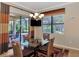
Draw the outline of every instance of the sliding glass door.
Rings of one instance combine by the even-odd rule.
[[[27,43],[27,38],[26,37],[28,36],[29,32],[29,18],[24,17],[20,16],[20,17],[13,21],[9,21],[9,43],[11,43],[12,39],[13,40],[20,42],[20,44],[25,46],[26,45],[27,47],[28,41]],[[12,44],[8,44],[10,45]],[[8,46],[10,47],[12,46]]]

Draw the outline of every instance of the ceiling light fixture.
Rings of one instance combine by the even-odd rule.
[[[43,18],[44,16],[44,14],[36,13],[28,15],[31,16],[29,17],[36,19],[34,20],[39,20]]]

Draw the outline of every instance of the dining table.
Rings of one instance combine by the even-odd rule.
[[[39,43],[30,43],[29,46],[30,44],[30,48],[34,50],[34,57],[37,56],[37,52],[39,48],[40,45],[41,47],[41,44]]]
[[[26,55],[26,53],[24,52],[28,52],[30,49],[33,50],[34,54],[34,58],[36,56],[38,56],[37,53],[39,49],[39,47],[43,46],[44,45],[48,43],[46,43],[42,45],[42,43],[40,42],[32,41],[34,42],[29,42],[29,46],[28,47],[24,46],[23,53],[25,53],[24,55]],[[28,49],[28,51],[25,50]],[[30,51],[30,53],[31,53],[31,52]]]

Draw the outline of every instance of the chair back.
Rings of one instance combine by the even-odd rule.
[[[53,44],[55,39],[55,37],[51,39],[50,38],[48,45],[47,56],[51,56],[53,54],[54,50]]]
[[[44,39],[49,39],[50,35],[51,34],[45,33],[43,33],[43,39],[46,40]]]
[[[12,42],[13,50],[15,58],[16,57],[22,57],[23,56],[22,53],[21,47],[19,42]]]

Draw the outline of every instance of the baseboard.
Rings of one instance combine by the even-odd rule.
[[[63,45],[58,44],[54,44],[55,47],[63,48],[64,49],[75,50],[79,51],[79,49],[77,48],[75,48]]]

